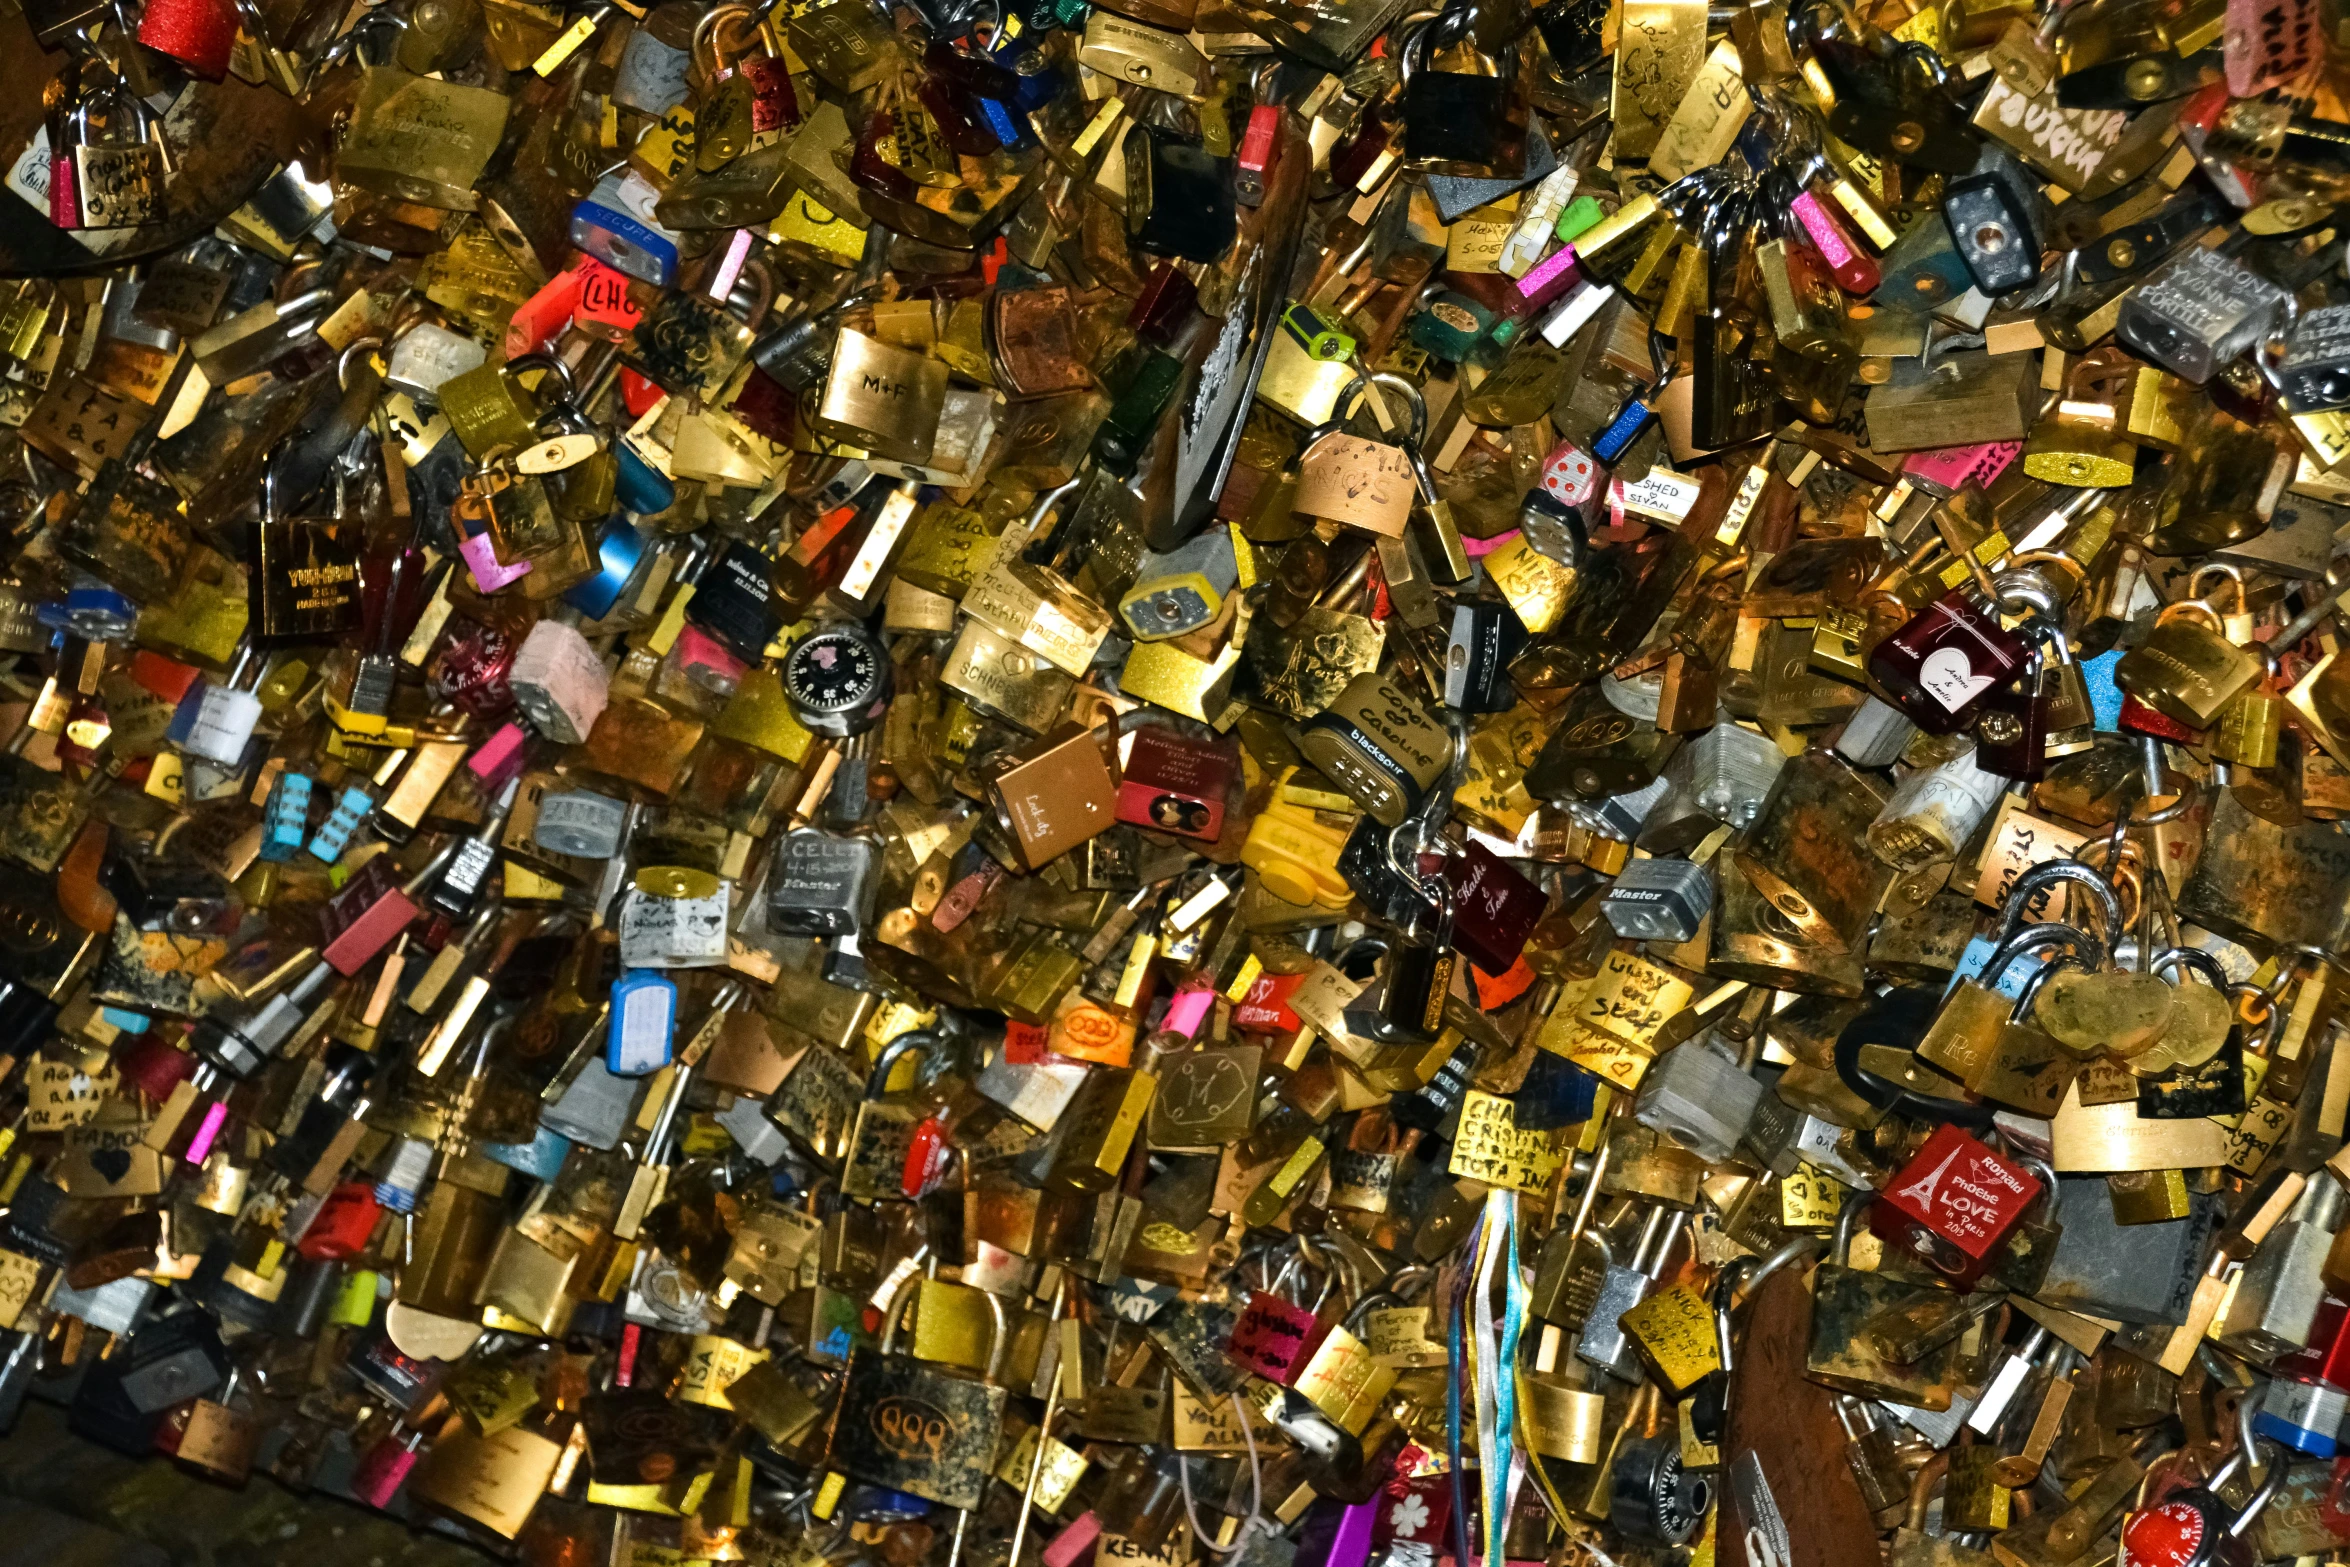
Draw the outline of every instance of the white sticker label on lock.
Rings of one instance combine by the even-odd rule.
[[[632,888],[623,906],[620,925],[620,950],[623,966],[635,968],[663,968],[712,966],[724,961],[729,889],[723,882],[718,892],[703,898],[675,899],[648,895]]]
[[[1632,515],[1675,524],[1685,520],[1693,509],[1701,493],[1700,484],[1663,468],[1655,468],[1644,478],[1628,483],[1620,479],[1613,481],[1610,488],[1610,504]]]

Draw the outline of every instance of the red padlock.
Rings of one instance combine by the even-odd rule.
[[[2035,1176],[2011,1164],[1988,1146],[1947,1123],[1938,1129],[1870,1206],[1870,1229],[1886,1242],[1915,1252],[1940,1272],[1964,1286],[1985,1270],[1990,1255],[2014,1228],[2044,1188]]]
[[[362,1180],[340,1183],[328,1195],[295,1249],[304,1257],[315,1260],[344,1260],[359,1254],[367,1245],[383,1210],[370,1184]]]
[[[2266,1478],[2241,1508],[2232,1508],[2216,1491],[2243,1464],[2246,1455],[2239,1447],[2205,1485],[2177,1492],[2162,1502],[2131,1514],[2122,1531],[2116,1567],[2251,1567],[2256,1558],[2247,1532],[2282,1484],[2288,1467],[2283,1449],[2270,1448]]]
[[[146,0],[137,34],[140,44],[172,58],[192,74],[218,83],[227,73],[239,30],[239,15],[232,0]]]

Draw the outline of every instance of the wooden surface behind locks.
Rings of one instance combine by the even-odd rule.
[[[1841,1455],[1847,1441],[1826,1389],[1803,1378],[1805,1352],[1811,1336],[1811,1296],[1793,1267],[1774,1274],[1742,1309],[1746,1319],[1733,1372],[1722,1475],[1749,1449],[1757,1455],[1786,1526],[1791,1548],[1785,1564],[1752,1561],[1745,1545],[1745,1521],[1725,1495],[1716,1545],[1718,1567],[1873,1567],[1879,1560],[1876,1532],[1850,1469],[1829,1455]]]

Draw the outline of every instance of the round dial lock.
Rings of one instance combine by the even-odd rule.
[[[794,716],[813,733],[843,739],[869,728],[885,710],[891,689],[891,665],[879,641],[861,625],[847,624],[816,631],[800,641],[786,658],[781,679]]]

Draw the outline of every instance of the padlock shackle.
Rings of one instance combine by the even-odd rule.
[[[2276,1447],[2276,1455],[2267,1460],[2267,1471],[2257,1488],[2226,1527],[2229,1537],[2240,1538],[2247,1532],[2273,1499],[2286,1477],[2289,1465],[2283,1460],[2283,1449],[2275,1444],[2268,1444]],[[2239,1406],[2241,1410],[2249,1412],[2251,1400],[2247,1399]]]
[[[2096,973],[2096,967],[2071,954],[2065,954],[2053,958],[2029,975],[2021,987],[2010,1013],[2009,1022],[2022,1024],[2031,1012],[2038,995],[2051,978],[2066,967],[2078,967],[2085,972]]]
[[[553,373],[564,384],[563,400],[568,402],[576,393],[576,385],[573,372],[569,364],[553,354],[533,353],[509,359],[502,368],[502,373],[517,376],[530,369],[537,369]]]
[[[879,1099],[886,1094],[886,1084],[897,1062],[908,1053],[920,1054],[926,1065],[930,1064],[931,1050],[946,1043],[945,1031],[937,1029],[918,1029],[899,1034],[889,1041],[877,1055],[875,1065],[867,1080],[865,1096],[867,1100]]]
[[[370,335],[354,339],[336,359],[336,374],[338,389],[348,392],[350,388],[349,377],[350,364],[354,356],[365,351],[384,347],[382,337]]]
[[[2078,949],[2092,971],[2105,965],[2109,950],[2106,943],[2075,926],[2055,921],[2047,921],[2024,927],[2005,937],[1994,950],[1975,979],[1985,990],[1996,990],[2007,969],[2017,957],[2047,948],[2066,947]],[[2056,965],[2049,964],[2031,978],[2035,984]]]
[[[1838,1266],[1850,1267],[1849,1256],[1856,1226],[1875,1194],[1854,1188],[1847,1192],[1835,1226],[1829,1260]]]
[[[1978,1131],[1993,1124],[1998,1107],[1988,1104],[1926,1097],[1861,1065],[1859,1057],[1863,1047],[1880,1044],[1913,1051],[1940,1009],[1941,992],[1925,987],[1899,987],[1885,992],[1846,1025],[1837,1037],[1834,1060],[1838,1075],[1848,1088],[1874,1107],[1914,1118]]]
[[[2171,946],[2154,955],[2149,971],[2159,975],[2169,968],[2184,968],[2199,974],[2214,988],[2226,994],[2232,990],[2232,983],[2219,963],[2210,953],[2191,947]]]
[[[2110,880],[2078,860],[2052,860],[2033,867],[2019,876],[2002,907],[2002,923],[1998,940],[2002,947],[2020,928],[2024,910],[2037,893],[2060,882],[2076,883],[2089,889],[2102,915],[2102,936],[2108,954],[2123,930],[2118,897]]]
[[[1433,1284],[1437,1272],[1432,1266],[1415,1263],[1399,1269],[1384,1281],[1379,1292],[1391,1295],[1403,1304],[1409,1304],[1414,1294]]]

